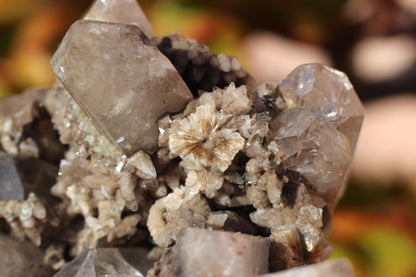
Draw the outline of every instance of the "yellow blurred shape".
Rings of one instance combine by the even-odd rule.
[[[50,61],[51,57],[49,53],[41,51],[27,51],[23,52],[20,52],[9,60],[7,64],[13,83],[18,84],[18,86],[22,88],[33,87],[45,86],[53,84],[54,80],[54,76],[50,66]]]
[[[0,24],[4,24],[9,22],[14,21],[28,14],[32,10],[46,2],[46,0],[34,0],[36,1],[30,0],[0,0]]]

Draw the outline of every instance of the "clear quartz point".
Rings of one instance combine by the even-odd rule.
[[[351,148],[354,151],[364,116],[364,108],[347,76],[342,72],[325,65],[319,64],[307,64],[299,66],[294,70],[283,80],[279,84],[280,91],[285,98],[291,100],[296,106],[300,106],[324,118],[348,138],[350,142]]]
[[[53,277],[105,277],[109,276],[118,277],[141,277],[144,275],[127,262],[120,253],[118,249],[113,248],[103,249],[92,249],[86,250],[77,257],[56,274]]]
[[[146,16],[140,6],[136,0],[96,0],[85,15],[83,19],[92,20],[111,22],[118,23],[135,24],[141,27],[145,34],[150,38],[154,36],[151,26]]]
[[[188,88],[170,61],[155,47],[150,45],[150,41],[140,28],[135,25],[84,20],[79,20],[72,25],[54,56],[52,60],[53,70],[64,86],[83,110],[92,120],[96,128],[123,151],[126,155],[130,156],[139,150],[154,152],[157,146],[158,130],[157,121],[163,114],[181,111],[184,107],[193,97]]]

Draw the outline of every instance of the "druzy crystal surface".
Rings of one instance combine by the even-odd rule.
[[[58,80],[55,86],[0,100],[0,231],[20,241],[29,240],[37,252],[36,264],[43,264],[58,276],[261,276],[352,276],[351,266],[343,260],[326,262],[331,250],[327,237],[331,231],[331,214],[344,190],[363,117],[363,107],[346,75],[328,66],[317,64],[301,65],[279,83],[256,84],[235,57],[211,53],[207,46],[176,33],[161,37],[154,36],[149,23],[137,3],[132,0],[96,0],[83,19],[73,24],[53,57],[52,66]],[[20,245],[8,244],[18,252],[16,270],[27,269],[28,260],[20,251]],[[0,266],[1,275],[9,272],[11,261],[6,259]],[[0,243],[7,242],[0,235]]]
[[[119,146],[125,154],[130,156],[138,150],[153,151],[157,146],[158,128],[156,122],[159,117],[166,113],[180,111],[193,96],[182,79],[168,59],[155,47],[151,45],[149,39],[138,26],[134,25],[84,20],[75,22],[68,32],[52,60],[53,70],[64,86],[82,108],[92,119],[97,128],[111,141]]]

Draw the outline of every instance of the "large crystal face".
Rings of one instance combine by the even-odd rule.
[[[347,76],[342,72],[321,64],[305,64],[298,67],[279,83],[279,88],[284,97],[293,101],[296,106],[300,106],[328,120],[328,122],[349,138],[352,150],[354,151],[364,116],[364,109],[354,89]]]
[[[156,122],[162,114],[180,111],[193,96],[169,60],[154,47],[150,45],[149,40],[138,26],[85,20],[81,20],[72,25],[54,56],[52,60],[53,70],[68,91],[78,103],[87,115],[91,117],[96,126],[110,141],[119,146],[126,155],[131,155],[138,150],[152,151],[157,147],[158,128]]]
[[[136,0],[96,0],[91,7],[87,13],[84,17],[84,19],[102,21],[119,23],[134,24],[140,26],[148,37],[152,37],[153,33],[152,28],[140,6],[139,5]]]
[[[37,247],[33,258],[29,246],[26,257],[24,244],[12,244],[0,236],[4,259],[0,258],[0,276],[38,275],[29,267],[43,263],[57,270],[56,277],[107,276],[254,276],[279,271],[275,276],[336,276],[338,269],[350,277],[352,269],[344,262],[324,262],[331,250],[327,237],[331,231],[330,213],[343,193],[363,116],[362,106],[345,74],[326,66],[314,64],[300,66],[280,83],[268,82],[253,89],[252,79],[235,57],[212,53],[207,46],[176,33],[156,38],[145,16],[135,0],[96,0],[83,19],[72,25],[52,60],[53,69],[59,80],[55,87],[30,92],[0,101],[0,231],[21,240],[31,240]],[[285,270],[305,266],[295,271]]]

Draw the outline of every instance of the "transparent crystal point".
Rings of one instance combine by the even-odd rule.
[[[118,249],[109,248],[107,249],[92,249],[86,250],[77,257],[56,274],[53,277],[106,277],[110,276],[117,277],[141,277],[144,275],[124,260]]]
[[[121,149],[126,155],[130,156],[139,150],[148,151],[154,151],[157,145],[158,131],[157,121],[163,114],[180,111],[193,97],[188,88],[170,61],[155,47],[151,46],[149,40],[140,28],[135,25],[84,20],[74,22],[51,61],[53,70],[64,86],[87,115],[92,118],[94,124],[100,132]]]
[[[149,37],[153,37],[154,35],[150,24],[146,16],[140,6],[136,0],[96,0],[92,5],[86,14],[83,19],[92,20],[111,22],[118,23],[135,24],[141,27],[146,35]]]
[[[283,80],[279,84],[279,88],[284,97],[293,101],[296,106],[300,106],[328,120],[328,122],[344,134],[350,141],[351,147],[354,152],[364,115],[364,108],[347,76],[342,72],[325,65],[319,64],[306,64],[299,66],[293,71]]]

